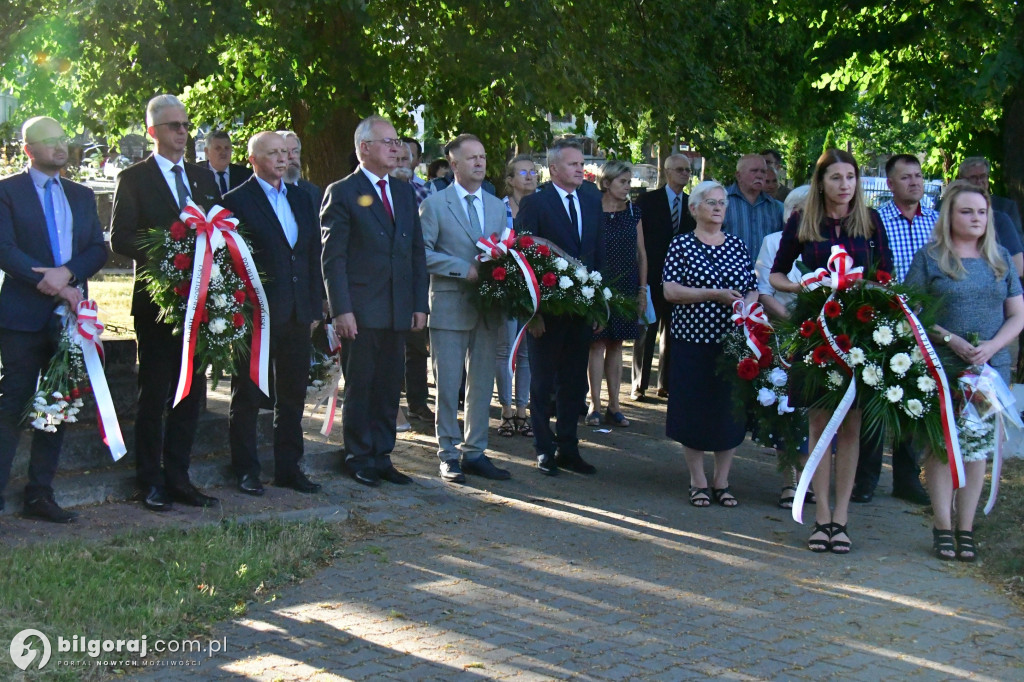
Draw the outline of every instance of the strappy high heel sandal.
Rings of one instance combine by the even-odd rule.
[[[817,553],[826,553],[831,550],[830,529],[831,523],[821,524],[815,523],[814,529],[811,535],[807,542],[807,548],[811,551]],[[821,534],[825,536],[824,539],[813,538],[813,535]]]
[[[829,524],[830,530],[831,552],[837,554],[848,554],[851,550],[851,543],[849,539],[845,540],[836,540],[835,537],[840,534],[845,534],[849,538],[846,525],[840,524],[834,522]]]

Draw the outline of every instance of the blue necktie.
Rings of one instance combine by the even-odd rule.
[[[56,221],[53,194],[53,185],[57,182],[54,178],[49,178],[44,185],[44,213],[55,267],[60,267],[63,263],[61,258],[60,241]]]

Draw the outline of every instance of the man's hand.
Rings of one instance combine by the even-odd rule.
[[[467,281],[472,282],[476,282],[479,278],[479,274],[476,262],[471,260],[469,270],[466,277]]]
[[[80,303],[84,300],[82,292],[76,287],[66,286],[58,292],[57,296],[68,304],[71,312],[75,312],[79,303]]]
[[[425,328],[427,319],[427,314],[419,312],[415,312],[412,317],[411,330],[415,332],[421,331]]]
[[[355,317],[353,313],[347,313],[336,316],[333,321],[335,330],[342,339],[354,340],[358,332]]]
[[[35,272],[43,274],[43,278],[37,285],[37,290],[46,295],[51,296],[59,296],[62,290],[66,287],[72,278],[72,273],[66,266],[54,267],[56,268],[38,267],[31,268]]]
[[[528,324],[527,328],[529,333],[535,338],[540,338],[546,331],[544,320],[542,316],[536,315]]]

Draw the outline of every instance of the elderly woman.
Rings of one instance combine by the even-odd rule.
[[[501,406],[501,423],[498,429],[499,436],[512,437],[517,433],[531,438],[533,434],[530,420],[526,413],[529,396],[530,378],[527,344],[524,338],[516,353],[515,377],[509,370],[508,362],[512,346],[524,323],[520,320],[512,319],[507,321],[504,332],[500,334],[496,351],[496,377],[499,401]],[[514,157],[506,166],[505,181],[505,202],[508,229],[512,229],[514,219],[518,214],[520,203],[524,197],[537,191],[537,171],[531,156],[525,154]]]
[[[725,507],[735,507],[739,503],[729,489],[729,473],[735,449],[745,438],[745,418],[734,407],[732,394],[735,377],[717,372],[723,351],[722,340],[735,326],[730,320],[734,301],[757,302],[758,294],[747,249],[738,237],[722,232],[722,226],[728,202],[724,188],[717,182],[705,181],[696,185],[689,198],[689,209],[696,221],[696,230],[673,237],[665,262],[663,279],[665,300],[673,304],[670,330],[672,339],[666,434],[682,444],[690,478],[689,499],[694,507],[708,507],[712,500]],[[704,453],[708,451],[714,452],[715,468],[710,491],[704,468]]]
[[[805,211],[790,216],[785,226],[776,258],[769,280],[776,291],[798,293],[802,288],[787,277],[796,259],[802,257],[805,267],[811,270],[826,266],[833,246],[842,245],[853,260],[855,267],[862,266],[868,271],[876,269],[892,272],[892,257],[880,218],[864,201],[858,166],[853,156],[842,150],[828,149],[817,160]],[[835,446],[836,490],[834,511],[830,509],[831,460],[823,457],[814,475],[813,488],[817,501],[815,526],[806,546],[812,551],[845,554],[852,548],[847,530],[848,512],[859,453],[862,415],[859,407],[854,407],[847,415],[837,433]],[[790,404],[800,407],[809,407],[809,448],[813,451],[831,415],[830,411],[813,407],[819,396],[810,396],[794,385]]]
[[[1015,340],[1024,327],[1024,297],[1009,252],[997,243],[989,197],[985,190],[958,180],[948,187],[942,202],[940,216],[934,228],[932,241],[916,253],[905,281],[906,285],[920,287],[942,299],[943,305],[938,308],[936,325],[928,332],[935,343],[951,383],[968,366],[988,363],[1008,384],[1010,379],[1010,354],[1005,346]],[[962,447],[967,484],[956,493],[956,547],[954,541],[952,509],[954,496],[951,474],[946,458],[926,452],[926,478],[933,509],[933,552],[941,560],[975,561],[977,553],[973,537],[973,522],[984,482],[987,456],[995,448],[994,429],[979,447]],[[966,338],[972,335],[979,337],[972,342]]]
[[[639,331],[638,318],[646,306],[647,266],[640,211],[629,202],[629,192],[632,176],[632,166],[624,161],[612,160],[602,166],[598,185],[602,191],[602,229],[606,256],[603,274],[608,286],[627,296],[637,299],[637,314],[628,319],[613,315],[603,329],[595,335],[590,348],[589,366],[590,406],[586,421],[587,425],[599,425],[603,419],[608,424],[620,427],[629,427],[629,422],[621,412],[619,397],[622,375],[622,340],[636,340]],[[608,391],[608,406],[602,418],[601,391],[602,378],[606,379]]]

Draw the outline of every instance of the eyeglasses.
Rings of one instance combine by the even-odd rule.
[[[398,138],[384,138],[377,140],[367,140],[368,143],[378,142],[383,144],[386,146],[398,146],[402,144],[402,140]]]
[[[691,168],[687,167],[679,167],[675,168],[671,168],[667,170],[684,174],[688,174],[692,173]]]
[[[720,206],[724,208],[727,206],[728,202],[726,199],[719,200],[709,199],[705,199],[701,202],[705,205],[712,208]]]
[[[524,177],[528,176],[533,177],[537,176],[538,174],[536,170],[527,170],[523,169],[516,172],[519,176]]]
[[[27,143],[33,145],[38,144],[52,147],[68,145],[70,138],[67,136],[56,136],[54,137],[44,138]]]
[[[192,124],[188,121],[170,121],[153,125],[158,126],[167,126],[170,130],[187,132],[191,130]]]

